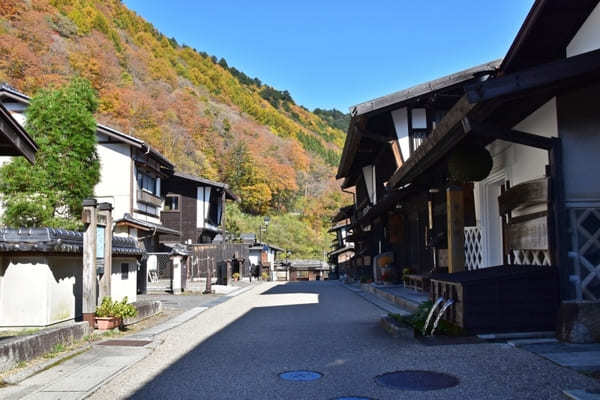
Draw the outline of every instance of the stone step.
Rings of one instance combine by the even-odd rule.
[[[371,284],[361,284],[361,289],[374,295],[381,299],[398,306],[410,313],[415,312],[422,303],[428,300],[427,295],[417,294],[413,294],[413,290],[400,287],[392,289],[401,293],[391,293],[389,290],[393,288],[387,289],[380,288]],[[406,292],[406,294],[401,294],[402,292]]]
[[[480,334],[476,336],[480,339],[490,341],[506,340],[529,339],[533,339],[550,338],[554,339],[556,336],[556,331],[538,331],[536,332],[519,332],[497,333]]]
[[[563,390],[563,394],[569,399],[574,400],[600,400],[600,393],[596,392],[591,392],[586,390],[578,389],[573,390]]]
[[[510,345],[514,347],[518,347],[535,344],[539,344],[558,343],[558,340],[554,338],[529,338],[525,339],[519,339],[511,340],[507,342]]]

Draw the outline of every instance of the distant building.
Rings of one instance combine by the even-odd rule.
[[[211,243],[217,235],[224,235],[225,231],[224,223],[226,218],[226,199],[239,202],[240,198],[231,191],[227,184],[179,172],[176,172],[162,183],[162,195],[165,200],[165,206],[160,214],[163,225],[177,232],[176,234],[167,235],[162,238],[162,242],[167,243],[179,242],[186,243]]]

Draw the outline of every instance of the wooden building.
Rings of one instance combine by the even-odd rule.
[[[494,61],[447,76],[352,107],[352,118],[336,178],[343,179],[342,189],[355,188],[355,209],[351,216],[352,234],[347,239],[355,243],[356,255],[353,261],[356,270],[361,272],[357,278],[377,279],[377,274],[373,272],[373,263],[376,256],[383,253],[392,253],[399,279],[401,269],[409,268],[415,272],[430,272],[434,266],[430,263],[431,251],[426,234],[428,223],[428,190],[416,191],[416,185],[405,191],[393,191],[387,184],[397,170],[410,160],[425,140],[464,93],[464,86],[495,70],[501,61]],[[398,203],[410,192],[412,201],[404,202],[401,211]]]
[[[177,242],[194,244],[203,243],[211,243],[217,234],[225,234],[224,223],[226,216],[226,200],[240,201],[239,197],[232,192],[226,184],[187,174],[176,172],[163,183],[162,192],[165,199],[165,206],[161,213],[161,221],[165,226],[178,232],[177,234],[167,235],[161,240],[165,243],[177,243]]]
[[[363,232],[369,232],[362,245],[374,256],[390,249],[394,252],[396,269],[410,268],[415,278],[431,279],[431,296],[454,300],[445,318],[472,331],[531,330],[555,329],[558,314],[558,334],[562,339],[581,341],[598,334],[596,322],[577,321],[577,313],[564,312],[600,300],[600,181],[596,178],[600,170],[596,155],[600,147],[600,116],[595,110],[600,74],[600,7],[597,1],[566,2],[555,0],[537,0],[502,62],[468,72],[469,78],[461,80],[452,100],[443,107],[435,106],[439,86],[431,83],[422,91],[410,88],[411,99],[394,95],[356,106],[338,176],[345,179],[345,186],[356,186],[357,222]],[[422,136],[411,134],[417,140],[410,144],[412,116],[398,100],[412,102],[421,98],[427,104],[434,104],[434,119]],[[588,338],[578,338],[573,325],[587,322]],[[409,144],[402,147],[404,136],[397,134],[408,130]],[[400,148],[402,158],[383,155],[398,153],[393,147]],[[393,166],[389,168],[378,168],[380,162]],[[382,169],[383,176],[374,173]]]
[[[332,240],[331,250],[328,254],[328,259],[333,268],[332,274],[338,277],[348,275],[349,264],[355,252],[354,243],[347,240],[348,237],[352,232],[349,218],[345,218],[341,221],[340,221],[329,230],[330,233],[335,233],[336,237]]]
[[[100,160],[100,180],[94,189],[94,197],[100,202],[109,202],[113,208],[113,217],[116,223],[115,235],[136,237],[147,251],[157,251],[159,244],[159,236],[165,234],[176,234],[177,232],[161,225],[160,212],[163,206],[163,200],[161,196],[161,181],[173,174],[174,165],[162,155],[142,140],[126,134],[106,125],[97,124],[97,153]],[[18,122],[15,129],[21,129],[25,125],[26,111],[31,99],[26,95],[6,85],[0,85],[0,103],[7,109],[14,120]],[[24,145],[28,142],[22,141]]]

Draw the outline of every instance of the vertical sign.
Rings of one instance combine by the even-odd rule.
[[[105,227],[103,226],[97,226],[96,229],[96,259],[104,259],[105,233]]]

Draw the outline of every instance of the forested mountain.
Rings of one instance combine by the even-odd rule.
[[[0,5],[0,80],[32,96],[40,88],[62,84],[78,75],[87,78],[98,92],[100,102],[96,117],[98,121],[149,142],[173,162],[180,171],[228,182],[244,200],[240,207],[246,214],[299,215],[298,222],[309,228],[308,241],[298,253],[320,255],[330,240],[325,233],[328,218],[343,200],[333,177],[344,140],[344,115],[323,110],[313,113],[295,103],[290,92],[275,89],[227,64],[226,60],[189,47],[165,36],[151,24],[116,0],[1,0]],[[243,220],[232,220],[232,227],[245,226],[243,213],[233,213]],[[293,242],[277,244],[293,248]]]

